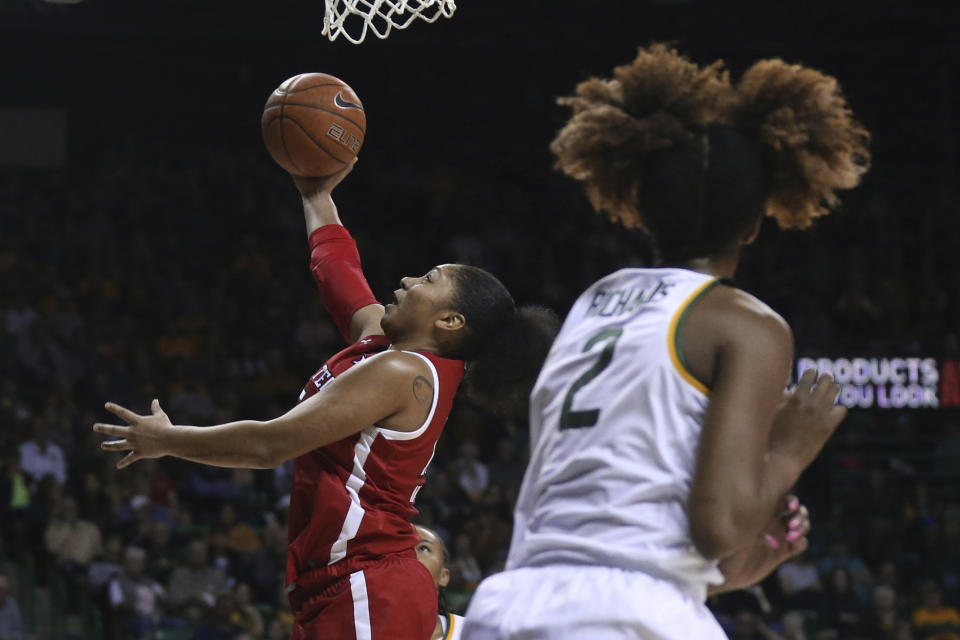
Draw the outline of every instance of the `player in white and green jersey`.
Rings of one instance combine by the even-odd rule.
[[[734,87],[719,61],[703,69],[663,45],[654,45],[614,72],[614,79],[591,79],[578,86],[576,96],[562,100],[574,113],[552,144],[559,169],[583,182],[594,206],[627,226],[646,228],[660,257],[657,268],[620,270],[597,281],[573,305],[543,367],[531,397],[531,458],[518,500],[507,570],[483,582],[468,608],[464,640],[530,640],[711,639],[725,636],[705,605],[708,593],[752,585],[805,546],[809,520],[789,491],[840,422],[846,410],[835,403],[839,388],[828,375],[803,374],[795,391],[785,394],[793,358],[792,334],[786,322],[762,302],[731,284],[742,248],[757,236],[765,213],[785,227],[804,227],[836,201],[835,190],[856,185],[867,164],[866,133],[853,119],[832,77],[775,59],[756,63]]]

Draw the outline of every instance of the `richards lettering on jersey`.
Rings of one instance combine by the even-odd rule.
[[[673,284],[660,280],[653,287],[616,289],[612,290],[600,290],[596,291],[586,312],[586,317],[599,316],[606,317],[634,312],[641,305],[659,300],[666,296]]]

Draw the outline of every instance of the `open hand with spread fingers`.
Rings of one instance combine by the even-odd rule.
[[[846,415],[846,407],[836,402],[842,388],[829,373],[818,375],[815,369],[807,369],[802,374],[795,389],[784,394],[784,402],[778,408],[770,434],[768,449],[772,452],[784,456],[804,469],[814,460]]]
[[[107,402],[104,408],[129,424],[125,426],[99,423],[93,425],[94,432],[117,438],[103,442],[101,448],[107,451],[126,451],[130,452],[117,463],[117,468],[122,469],[141,459],[159,458],[169,453],[167,445],[175,430],[169,418],[161,408],[158,399],[153,399],[151,406],[151,413],[147,415],[140,415],[114,403]]]

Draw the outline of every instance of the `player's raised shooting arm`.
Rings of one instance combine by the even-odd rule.
[[[310,269],[320,289],[324,303],[344,337],[350,344],[367,335],[383,334],[379,323],[385,309],[376,300],[364,276],[356,244],[341,222],[336,205],[332,197],[332,191],[353,168],[352,163],[342,171],[330,177],[319,179],[295,177],[294,181],[301,194],[310,252]]]
[[[150,415],[140,416],[122,407],[108,404],[107,409],[127,422],[128,426],[95,424],[94,431],[118,438],[101,444],[103,450],[131,452],[117,464],[122,468],[140,459],[169,455],[192,461],[221,467],[261,469],[272,468],[290,459],[350,436],[376,424],[397,430],[414,429],[420,426],[429,411],[433,390],[431,385],[423,386],[423,381],[433,379],[429,368],[418,357],[401,352],[387,351],[349,369],[324,388],[283,415],[268,421],[245,420],[207,427],[174,426],[155,400]]]
[[[341,171],[331,176],[324,178],[310,178],[298,176],[293,176],[294,182],[301,195],[308,239],[320,227],[333,224],[342,226],[337,207],[332,197],[332,192],[352,170],[355,162],[348,165]]]

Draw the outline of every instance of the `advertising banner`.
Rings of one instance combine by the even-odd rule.
[[[960,359],[928,357],[887,357],[864,356],[835,358],[823,357],[798,357],[796,365],[797,379],[807,369],[814,368],[821,373],[830,372],[842,386],[839,402],[850,408],[903,409],[944,409],[960,407]]]

